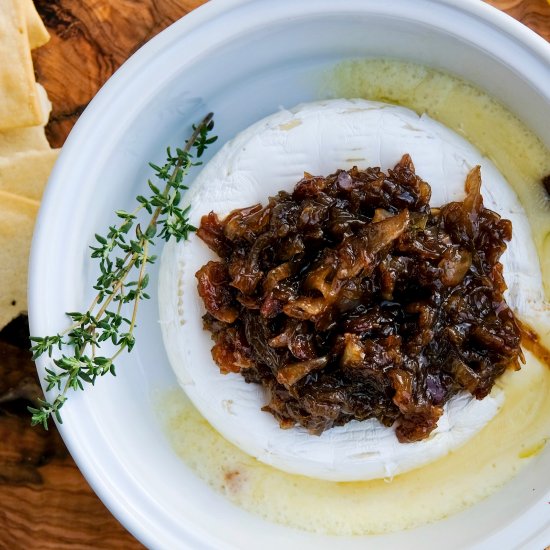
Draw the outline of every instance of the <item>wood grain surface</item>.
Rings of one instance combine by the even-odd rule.
[[[95,548],[130,549],[142,547],[113,517],[92,491],[73,462],[55,428],[46,433],[40,428],[30,428],[26,406],[40,393],[36,373],[28,351],[28,330],[26,317],[20,317],[0,332],[0,549],[88,549]],[[51,146],[60,147],[77,118],[100,87],[126,58],[149,39],[172,22],[204,2],[200,0],[34,0],[52,36],[50,43],[33,54],[38,79],[46,88],[53,103],[53,112],[47,131]],[[550,4],[545,0],[489,0],[491,4],[508,13],[550,40]]]

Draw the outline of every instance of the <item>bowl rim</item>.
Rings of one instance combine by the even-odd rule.
[[[47,232],[42,230],[48,223],[50,217],[55,216],[58,204],[55,199],[59,196],[65,180],[64,172],[69,171],[72,160],[77,154],[84,135],[96,125],[98,116],[114,97],[125,94],[125,83],[145,65],[153,60],[157,53],[168,47],[182,35],[204,25],[215,25],[220,17],[237,8],[264,3],[264,0],[210,0],[188,13],[155,36],[132,55],[103,86],[86,108],[68,137],[61,154],[51,174],[36,221],[30,255],[28,289],[29,326],[31,334],[41,334],[47,321],[41,303],[41,297],[44,289],[43,268],[48,262],[48,251],[52,245],[47,238]],[[156,547],[159,542],[128,500],[121,498],[121,494],[102,477],[102,471],[94,460],[83,451],[79,438],[67,423],[60,425],[56,422],[61,436],[82,473],[95,492],[115,517],[131,534],[148,547]],[[443,4],[474,17],[508,35],[550,65],[550,44],[542,37],[518,21],[491,5],[477,0],[422,0],[428,4]],[[346,0],[334,4],[331,10],[343,13],[359,9],[358,3],[353,0]],[[215,541],[198,540],[194,534],[187,533],[189,538],[185,542],[185,548],[212,548],[209,544]],[[322,0],[302,3],[313,15],[317,6],[327,4]],[[45,361],[40,359],[36,361],[39,375],[44,372]],[[373,4],[364,2],[364,11],[369,12]],[[42,389],[46,389],[41,375]]]

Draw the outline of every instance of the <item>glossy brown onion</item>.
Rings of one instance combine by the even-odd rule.
[[[519,327],[502,294],[506,288],[499,259],[511,237],[511,223],[483,206],[479,166],[467,176],[465,200],[430,209],[431,187],[416,175],[412,161],[407,154],[387,175],[377,168],[341,170],[325,178],[305,174],[292,193],[281,192],[264,207],[256,205],[231,212],[222,222],[214,212],[204,216],[197,234],[221,259],[207,264],[197,274],[199,292],[207,311],[203,322],[214,338],[213,356],[222,373],[240,372],[247,382],[263,385],[269,399],[264,409],[274,415],[284,429],[300,424],[315,434],[350,421],[376,418],[386,426],[395,425],[400,442],[423,440],[434,430],[446,401],[463,390],[482,400],[507,368],[518,369],[521,356]]]

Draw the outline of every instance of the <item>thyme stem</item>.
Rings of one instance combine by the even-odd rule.
[[[137,197],[138,205],[131,213],[120,210],[115,213],[121,221],[118,225],[110,226],[107,236],[95,235],[98,246],[91,246],[91,257],[99,260],[100,274],[94,287],[98,292],[86,312],[67,312],[68,317],[73,321],[66,329],[52,336],[31,337],[31,350],[35,359],[47,353],[51,358],[57,348],[56,357],[52,358],[53,366],[46,369],[47,392],[57,387],[58,393],[53,400],[38,399],[39,407],[29,407],[33,425],[42,424],[46,430],[52,414],[61,423],[60,410],[67,399],[69,390],[84,390],[84,384],[94,384],[97,378],[108,373],[115,375],[115,362],[124,350],[131,352],[135,344],[135,330],[137,323],[139,301],[150,298],[146,291],[149,280],[147,266],[156,262],[156,257],[149,254],[150,247],[155,244],[155,238],[167,241],[174,237],[179,242],[197,229],[188,223],[187,209],[180,209],[181,192],[187,188],[182,182],[191,167],[201,165],[197,160],[217,138],[209,135],[213,127],[213,114],[209,113],[195,128],[182,149],[177,148],[174,156],[168,148],[166,163],[161,167],[151,164],[157,179],[165,183],[162,191],[149,180],[148,185],[153,194],[147,198],[141,195]],[[151,216],[144,232],[136,223],[137,214],[144,210]],[[114,354],[107,357],[97,355],[98,349],[108,340],[115,348]],[[132,312],[130,320],[123,315],[126,308]],[[130,230],[135,226],[135,237],[129,238]],[[128,281],[130,275],[136,273],[136,280]]]

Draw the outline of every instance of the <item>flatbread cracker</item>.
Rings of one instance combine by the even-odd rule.
[[[50,173],[59,153],[59,149],[50,149],[39,151],[29,151],[17,153],[8,157],[0,157],[0,191],[12,193],[33,200],[40,201]]]
[[[37,90],[38,98],[40,105],[42,117],[41,125],[44,126],[48,123],[51,111],[52,111],[52,104],[49,98],[45,89],[42,85],[37,82],[36,84]]]
[[[27,285],[28,263],[31,242],[35,219],[39,208],[39,202],[0,191],[0,330],[21,313],[27,311]]]
[[[10,156],[16,153],[31,150],[45,150],[50,148],[43,125],[26,128],[17,128],[10,130],[0,131],[0,157]]]
[[[37,48],[49,42],[50,36],[42,20],[35,7],[33,0],[22,0],[24,4],[24,8],[27,28],[29,40],[30,48],[33,49]]]
[[[34,74],[24,11],[24,4],[16,0],[0,0],[0,130],[40,125],[44,118],[40,104]]]
[[[15,128],[10,130],[0,131],[0,157],[10,156],[15,153],[28,150],[38,150],[51,149],[46,136],[44,126],[35,126],[26,128]],[[44,88],[39,84],[37,84],[43,115],[43,125],[47,124],[52,107],[51,103]]]

